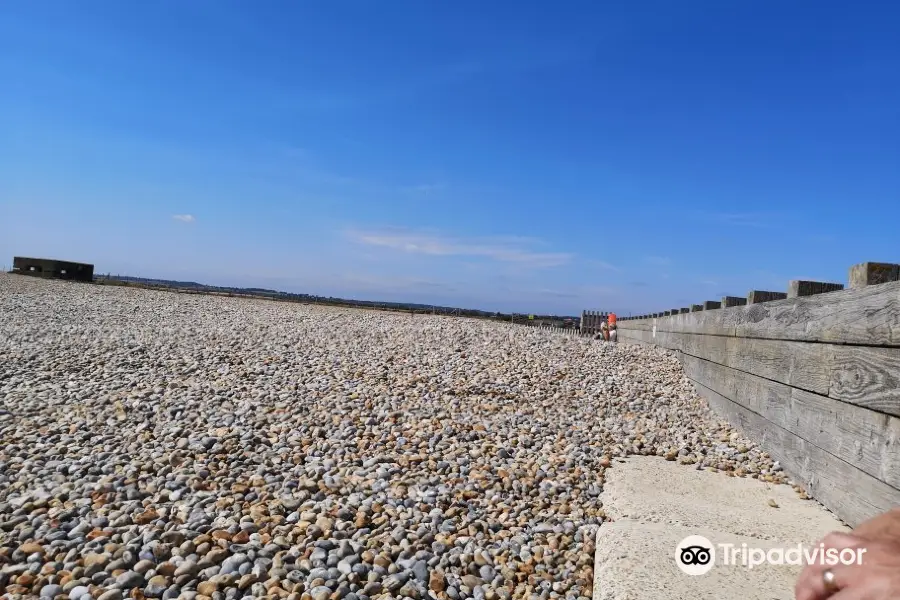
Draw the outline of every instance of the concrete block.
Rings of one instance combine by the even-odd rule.
[[[849,288],[854,289],[900,280],[900,265],[889,263],[866,262],[851,266],[849,273]]]
[[[699,304],[692,304],[690,310],[692,312],[698,312],[703,310],[703,305]]]
[[[656,457],[630,457],[607,468],[601,499],[609,520],[599,527],[597,535],[593,596],[594,600],[672,600],[681,599],[754,600],[793,599],[793,586],[802,567],[798,565],[761,565],[752,569],[740,564],[725,564],[720,543],[766,550],[773,548],[789,549],[801,544],[810,546],[830,531],[848,531],[835,517],[815,502],[800,499],[791,487],[704,471]],[[677,544],[693,534],[711,541],[716,554],[712,569],[704,575],[690,576],[680,570],[675,560]]]
[[[843,284],[798,280],[793,280],[789,282],[787,298],[794,298],[814,295],[824,293],[843,290],[844,288]]]
[[[722,305],[720,301],[705,301],[703,305],[703,310],[711,310],[721,308]]]
[[[94,265],[91,264],[57,260],[14,256],[13,261],[12,273],[48,278],[63,279],[87,282],[93,281]]]
[[[655,523],[641,523],[626,520],[601,524],[596,540],[593,600],[683,600],[687,599],[720,600],[794,600],[793,588],[802,567],[764,565],[750,570],[745,567],[718,564],[707,574],[692,577],[680,571],[675,561],[675,550],[679,543],[688,536],[696,535],[704,537],[714,544],[735,544],[737,548],[746,543],[747,547],[767,549],[782,546],[778,543],[749,536],[723,536],[714,528],[693,528]]]
[[[684,307],[680,309],[680,313],[682,313],[682,314],[691,312],[691,309],[687,307]]]
[[[748,293],[747,302],[749,304],[753,304],[772,301],[786,299],[788,294],[782,292],[778,292],[754,290]]]

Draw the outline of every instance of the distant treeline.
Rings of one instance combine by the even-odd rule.
[[[116,275],[95,275],[95,283],[118,285],[132,285],[138,287],[161,288],[197,293],[264,298],[283,301],[386,310],[423,314],[437,314],[511,321],[516,323],[527,324],[532,320],[549,320],[560,321],[571,320],[577,325],[579,317],[495,312],[481,310],[416,303],[393,302],[351,299],[284,292],[262,288],[225,287],[202,284],[196,282],[165,280]]]

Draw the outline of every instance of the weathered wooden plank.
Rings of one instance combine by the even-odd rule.
[[[747,298],[742,297],[728,296],[723,296],[721,301],[723,309],[724,308],[736,306],[742,306],[747,304]]]
[[[851,266],[849,273],[849,287],[853,289],[900,280],[900,265],[891,263],[866,262]]]
[[[779,292],[756,290],[751,290],[748,294],[747,300],[749,304],[753,304],[781,300],[787,298],[787,293]]]
[[[900,415],[900,349],[856,346],[833,346],[834,360],[830,376],[829,397],[894,415]]]
[[[787,474],[803,485],[807,492],[821,502],[852,527],[876,515],[900,505],[900,491],[831,454],[722,395],[698,381],[693,380],[699,395],[706,399],[713,411],[758,443],[774,458],[779,461]]]
[[[799,280],[791,280],[789,283],[787,297],[794,298],[843,290],[844,284],[822,282]]]
[[[643,331],[631,332],[631,334],[621,331],[617,332],[617,342],[628,344],[656,345],[652,340],[648,339],[647,332]]]
[[[682,333],[702,333],[772,339],[824,342],[839,344],[860,344],[872,346],[900,346],[900,281],[806,297],[735,307],[729,310],[707,311],[678,315],[661,323],[667,330]]]
[[[682,358],[689,377],[820,448],[894,487],[900,487],[900,419],[775,382],[685,354]]]
[[[658,332],[658,335],[667,335],[666,343],[676,345],[687,354],[772,380],[822,394],[827,396],[831,383],[831,372],[834,362],[833,346],[829,344],[816,344],[747,338]],[[897,357],[900,361],[900,352]]]
[[[675,333],[664,331],[658,328],[653,342],[666,348],[677,349],[690,355],[838,400],[900,417],[900,348],[851,346],[801,342]]]
[[[655,343],[652,336],[652,331],[644,330],[630,330],[622,328],[617,328],[617,341],[630,341],[634,340],[646,343]]]
[[[715,410],[753,439],[760,442],[769,453],[781,462],[787,473],[799,482],[803,483],[809,492],[851,525],[855,525],[864,520],[900,504],[900,492],[883,482],[872,477],[747,409],[731,401],[699,383],[695,382],[699,392],[708,400]]]
[[[652,330],[654,323],[652,318],[650,319],[640,319],[629,322],[626,324],[622,324],[618,326],[619,329],[638,330]],[[657,320],[657,325],[659,329],[664,320],[663,318]],[[672,327],[664,327],[668,329]]]

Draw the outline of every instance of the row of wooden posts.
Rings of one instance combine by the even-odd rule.
[[[541,331],[552,333],[556,333],[568,337],[577,337],[581,335],[581,333],[578,329],[572,328],[564,328],[541,325],[534,328]]]
[[[580,327],[580,331],[585,334],[592,334],[599,333],[602,323],[608,319],[609,313],[597,311],[582,311]]]
[[[661,317],[693,312],[753,304],[791,298],[795,298],[842,290],[846,287],[843,284],[800,280],[791,280],[787,292],[782,292],[755,290],[750,291],[746,297],[725,296],[718,300],[708,300],[703,303],[649,314],[621,318],[621,320],[636,320]],[[900,280],[900,265],[891,263],[867,262],[852,266],[849,271],[849,288],[856,289],[877,284]]]

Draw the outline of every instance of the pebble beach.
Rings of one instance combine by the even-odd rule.
[[[0,592],[11,598],[230,600],[249,596],[297,600],[548,599],[584,600],[592,596],[594,538],[605,516],[600,497],[606,470],[627,455],[657,455],[691,469],[707,469],[779,483],[787,482],[778,464],[713,414],[695,393],[673,354],[657,348],[608,343],[487,320],[396,313],[64,282],[0,274]]]

